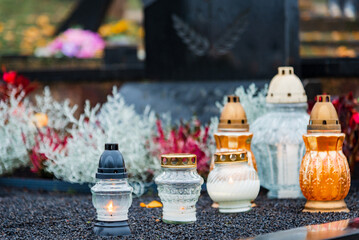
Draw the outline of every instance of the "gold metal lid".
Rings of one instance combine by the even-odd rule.
[[[339,119],[336,110],[331,102],[331,100],[330,95],[317,95],[317,101],[314,106],[311,112],[310,116],[309,125],[307,125],[307,128],[308,132],[331,132],[340,133],[341,131],[341,126],[339,123]]]
[[[236,129],[244,131],[249,131],[249,126],[247,122],[247,119],[246,114],[238,96],[227,96],[227,102],[222,111],[220,118],[220,120],[218,125],[218,129]]]
[[[165,168],[189,168],[196,167],[197,165],[197,157],[195,154],[183,153],[173,153],[171,154],[165,154],[161,155],[161,166]]]
[[[214,154],[215,158],[215,164],[227,163],[231,163],[246,162],[248,161],[247,152],[248,151],[238,151],[236,152],[219,152]]]
[[[307,97],[303,85],[301,81],[294,73],[293,67],[278,67],[278,74],[274,76],[270,83],[266,100],[267,103],[303,103],[307,102]]]

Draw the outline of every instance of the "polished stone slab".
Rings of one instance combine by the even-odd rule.
[[[359,218],[355,218],[353,219],[349,219],[337,221],[321,224],[314,225],[310,225],[293,229],[265,234],[250,238],[247,238],[247,240],[288,240],[286,239],[295,240],[313,240],[336,239],[350,240],[353,239],[359,239]]]
[[[167,113],[171,113],[172,119],[176,121],[181,119],[186,120],[190,120],[194,114],[203,122],[208,122],[212,116],[219,116],[219,110],[215,104],[218,101],[222,102],[224,95],[234,94],[236,88],[242,86],[246,89],[251,83],[255,83],[257,88],[263,88],[265,84],[269,82],[270,79],[266,80],[250,81],[193,81],[182,82],[180,81],[172,82],[156,82],[126,83],[121,87],[120,92],[124,97],[127,104],[134,104],[135,108],[138,113],[142,113],[147,105],[151,107],[157,114]]]

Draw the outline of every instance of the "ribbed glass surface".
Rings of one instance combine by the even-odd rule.
[[[102,221],[123,221],[128,219],[128,210],[132,203],[132,187],[129,186],[126,179],[108,179],[110,180],[99,179],[93,187],[91,188],[93,205],[96,209],[97,213],[97,220]]]
[[[303,159],[300,171],[300,185],[303,194],[307,200],[324,201],[335,201],[344,199],[348,194],[350,187],[350,171],[347,160],[342,151],[342,146],[345,135],[341,133],[342,134],[308,134],[303,136],[307,149],[306,153]]]
[[[302,137],[306,132],[306,127],[309,121],[309,116],[306,111],[307,107],[306,103],[298,104],[267,104],[269,112],[256,120],[251,126],[251,131],[253,132],[252,147],[252,151],[256,157],[258,172],[261,183],[261,185],[269,190],[268,196],[272,198],[295,198],[302,197],[299,185],[299,171],[302,158],[305,152],[305,146]]]
[[[207,191],[212,200],[219,203],[219,212],[241,212],[251,210],[251,201],[257,197],[260,187],[259,179],[257,173],[254,168],[248,165],[246,161],[239,163],[226,163],[216,164],[215,168],[209,174],[207,182]]]
[[[196,209],[195,205],[200,195],[201,187],[204,181],[202,177],[197,173],[196,168],[176,169],[178,168],[164,168],[164,170],[155,180],[158,189],[158,193],[162,203],[163,203],[163,221],[171,223],[188,223],[196,221]]]

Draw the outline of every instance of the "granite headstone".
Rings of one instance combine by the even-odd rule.
[[[135,108],[138,113],[142,113],[147,105],[151,107],[157,114],[170,113],[173,121],[182,120],[189,120],[195,114],[202,122],[208,122],[212,116],[219,116],[219,109],[215,106],[216,101],[222,102],[224,96],[227,95],[234,94],[235,88],[242,86],[246,89],[252,82],[250,81],[230,81],[198,82],[161,82],[139,83],[127,83],[122,86],[120,90],[127,104],[134,104]],[[263,88],[265,84],[270,81],[255,81],[257,88]]]
[[[253,0],[249,1],[237,0],[144,0],[146,55],[146,74],[149,79],[191,79],[200,80],[219,79],[261,79],[270,78],[276,74],[278,65],[293,65],[299,74],[299,13],[297,0]]]

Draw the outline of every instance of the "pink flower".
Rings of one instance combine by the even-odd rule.
[[[78,54],[79,50],[79,46],[72,42],[64,42],[66,43],[62,44],[62,48],[61,49],[63,54],[68,57],[74,57]]]
[[[105,44],[104,40],[101,38],[99,34],[92,32],[88,30],[76,29],[68,29],[59,36],[48,45],[49,50],[52,54],[61,53],[67,57],[86,58],[90,58],[95,57],[98,52],[103,51]]]

